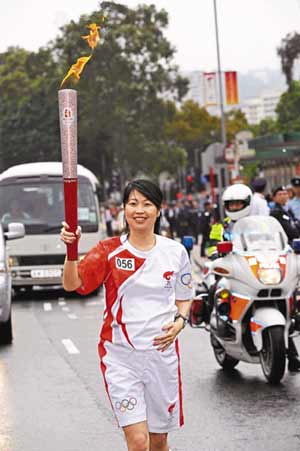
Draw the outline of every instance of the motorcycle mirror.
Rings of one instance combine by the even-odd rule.
[[[230,241],[222,241],[224,242],[219,242],[217,245],[217,249],[219,254],[221,254],[225,255],[231,252],[233,248],[233,243]]]
[[[209,319],[210,313],[209,315],[208,300],[208,294],[204,293],[199,295],[193,300],[189,314],[189,323],[191,327],[197,328],[201,328],[205,327],[200,325],[204,322],[207,324],[209,323]]]

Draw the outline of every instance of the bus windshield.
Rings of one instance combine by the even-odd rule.
[[[61,180],[41,180],[35,181],[28,179],[23,181],[11,182],[8,180],[0,184],[0,218],[4,227],[10,222],[22,222],[25,226],[26,234],[36,234],[51,233],[56,234],[61,227],[61,223],[64,219],[64,201],[63,184]],[[79,180],[78,191],[78,222],[81,227],[83,232],[94,232],[98,231],[97,208],[92,186],[88,180],[85,182],[83,178]]]

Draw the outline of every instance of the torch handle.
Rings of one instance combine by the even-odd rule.
[[[64,182],[64,186],[65,208],[65,219],[70,228],[69,230],[75,233],[77,228],[78,222],[77,196],[78,182],[78,178],[70,179],[66,179],[65,177]],[[67,256],[68,260],[73,261],[78,261],[78,239],[71,244],[67,244]]]

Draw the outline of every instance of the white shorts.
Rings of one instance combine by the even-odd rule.
[[[140,351],[113,344],[107,341],[99,343],[99,353],[101,361],[101,367],[107,392],[119,426],[123,427],[147,420],[149,432],[158,433],[167,433],[183,425],[182,394],[179,351],[178,342],[172,345],[164,352],[153,350]]]

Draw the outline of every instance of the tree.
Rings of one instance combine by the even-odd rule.
[[[198,160],[197,151],[202,151],[212,142],[220,140],[220,118],[210,115],[205,108],[201,107],[193,101],[189,100],[182,105],[180,109],[172,113],[166,123],[166,133],[170,140],[176,143],[185,149],[189,157],[189,165],[192,167],[197,166]],[[234,140],[235,136],[238,132],[249,128],[245,115],[241,110],[232,110],[226,113],[226,123],[227,141],[230,142]]]
[[[238,109],[239,110],[232,110],[228,112],[225,114],[226,120],[226,128],[227,142],[231,142],[235,139],[235,135],[240,131],[249,129],[249,126],[245,115],[242,111]]]
[[[189,100],[182,104],[181,108],[174,113],[168,120],[165,127],[167,137],[171,141],[184,148],[189,156],[189,162],[192,167],[195,161],[195,151],[200,150],[204,150],[206,146],[216,139],[216,136],[219,132],[219,119],[209,114],[206,109],[201,107],[196,102]]]
[[[157,161],[166,162],[169,158],[157,158],[159,153],[167,150],[168,145],[164,135],[164,121],[168,114],[168,110],[162,98],[167,92],[178,101],[187,91],[187,81],[178,75],[178,68],[173,64],[174,50],[163,35],[163,29],[169,24],[166,11],[157,11],[153,5],[147,6],[143,5],[133,9],[114,2],[101,2],[101,11],[108,17],[103,44],[96,49],[92,60],[87,66],[78,86],[80,120],[79,125],[80,147],[79,157],[82,163],[97,169],[98,173],[104,176],[114,168],[120,166],[127,177],[133,176],[137,172],[157,173]],[[69,67],[77,57],[85,52],[85,44],[79,37],[87,23],[99,21],[99,11],[89,16],[82,16],[78,24],[73,22],[62,28],[62,36],[53,43],[53,49],[61,67]],[[167,169],[163,165],[160,170]]]
[[[256,177],[257,175],[260,164],[259,162],[245,162],[247,163],[243,163],[243,177],[245,181],[246,184],[250,184],[252,179]]]
[[[86,165],[103,178],[108,179],[113,170],[121,167],[124,177],[130,177],[139,171],[154,174],[181,163],[185,153],[166,139],[164,124],[172,112],[171,105],[163,101],[164,95],[178,102],[187,91],[188,81],[179,76],[178,69],[173,60],[175,51],[164,36],[163,31],[169,22],[165,10],[157,11],[153,5],[147,6],[143,5],[133,9],[114,2],[101,2],[101,10],[88,15],[83,15],[77,23],[73,21],[61,28],[61,35],[46,47],[35,53],[20,49],[9,49],[0,56],[0,123],[1,153],[4,167],[26,161],[60,159],[57,94],[59,83],[70,66],[80,56],[88,53],[85,41],[81,39],[87,25],[92,22],[99,23],[99,16],[104,13],[108,17],[102,45],[96,48],[92,59],[86,67],[76,88],[78,92],[79,144],[79,162]]]
[[[294,32],[293,34],[289,34],[282,40],[281,45],[277,50],[277,54],[281,57],[281,63],[282,71],[286,78],[286,81],[290,89],[293,79],[293,69],[294,63],[300,54],[300,34]]]
[[[269,117],[269,118],[262,119],[260,123],[255,125],[249,126],[249,128],[253,133],[255,137],[260,136],[275,134],[279,132],[280,130],[280,125],[277,120]]]
[[[50,51],[42,48],[36,53],[17,48],[10,48],[0,55],[0,95],[1,99],[0,112],[0,155],[2,169],[16,163],[54,159],[59,158],[59,137],[56,92],[55,86],[58,82],[56,68]]]
[[[292,81],[290,87],[281,97],[276,110],[278,117],[279,128],[281,132],[285,133],[295,131],[300,131],[300,83],[297,81]]]

